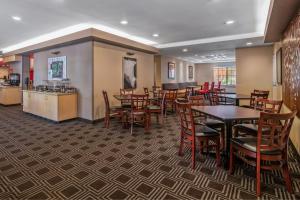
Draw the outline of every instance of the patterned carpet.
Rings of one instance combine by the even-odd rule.
[[[135,133],[132,137],[128,130],[121,128],[120,124],[114,122],[110,130],[102,129],[103,123],[91,124],[77,120],[56,124],[31,115],[22,113],[20,105],[15,107],[0,107],[0,199],[134,199],[255,199],[255,178],[253,169],[244,165],[237,168],[233,176],[228,175],[224,169],[216,167],[215,159],[211,156],[199,158],[195,170],[191,170],[189,163],[190,159],[190,152],[186,149],[184,157],[179,157],[177,153],[178,147],[178,129],[175,116],[168,116],[165,126],[154,125],[150,131],[145,133],[143,128],[135,128]],[[299,199],[300,179],[300,165],[295,160],[290,150],[290,168],[293,174],[293,183],[295,194],[291,195],[286,192],[282,179],[274,176],[282,176],[277,172],[264,174],[263,179],[264,183],[262,199]]]

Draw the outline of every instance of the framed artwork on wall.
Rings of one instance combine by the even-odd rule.
[[[134,58],[124,57],[123,60],[123,77],[122,75],[123,81],[123,88],[126,89],[136,89],[137,87],[137,60]]]
[[[281,85],[282,83],[282,48],[280,48],[276,53],[276,81],[278,85]]]
[[[168,62],[168,79],[175,79],[175,72],[176,68],[175,64],[176,63]]]
[[[59,80],[66,79],[67,77],[67,57],[65,56],[60,56],[62,57],[58,57],[48,58],[48,80]]]
[[[193,73],[194,71],[193,66],[188,66],[188,77],[189,79],[193,79],[194,77],[193,78]]]

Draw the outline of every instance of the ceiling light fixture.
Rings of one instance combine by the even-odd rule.
[[[253,45],[253,43],[251,42],[247,42],[246,45],[249,46]]]
[[[155,37],[159,37],[159,34],[155,33],[151,36]]]
[[[119,22],[123,25],[127,25],[128,23],[128,21],[127,20],[123,20]]]
[[[235,21],[233,20],[229,20],[225,22],[226,25],[230,25],[235,23]]]
[[[21,17],[17,16],[12,16],[12,19],[16,21],[21,21]]]
[[[188,49],[184,48],[186,49],[181,50],[184,52],[188,52]]]
[[[92,28],[121,37],[125,38],[144,44],[149,45],[153,45],[157,44],[156,42],[140,37],[123,32],[122,31],[99,24],[95,24],[83,23],[84,24],[79,24],[62,29],[49,33],[27,40],[20,43],[9,46],[2,49],[0,49],[1,50],[5,53],[6,53],[20,49],[26,47],[40,43],[47,41],[64,36],[74,33]]]

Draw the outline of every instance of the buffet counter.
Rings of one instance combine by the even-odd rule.
[[[0,85],[0,104],[7,106],[10,105],[14,105],[21,104],[21,88],[17,86],[6,86]]]
[[[75,118],[77,118],[77,93],[69,93],[51,92],[43,91],[27,90],[23,90],[23,111],[29,113],[54,121],[58,122]]]

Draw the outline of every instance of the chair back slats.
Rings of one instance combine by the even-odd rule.
[[[257,148],[257,152],[261,152],[259,151],[265,149],[272,150],[280,150],[286,152],[287,152],[288,144],[289,137],[294,118],[295,118],[297,111],[292,111],[294,112],[282,114],[276,113],[271,113],[261,112],[261,113],[258,125],[258,131]],[[262,145],[262,139],[265,140],[264,145]]]
[[[257,93],[253,92],[251,93],[250,102],[250,107],[254,108],[256,99],[262,98],[263,99],[268,99],[269,93]]]
[[[188,87],[187,86],[185,93],[185,97],[187,98],[192,95],[192,88]]]
[[[109,113],[110,109],[110,106],[108,98],[107,91],[103,91],[105,90],[102,91],[105,104],[105,112],[108,113]]]
[[[283,102],[282,100],[273,100],[261,98],[257,98],[259,99],[255,99],[254,108],[254,109],[264,111],[262,112],[276,113],[280,113]]]
[[[142,88],[144,89],[144,93],[145,95],[149,95],[149,91],[147,87]]]
[[[205,99],[204,95],[199,95],[195,96],[189,96],[188,100],[191,105],[194,106],[204,106],[206,105],[205,100]]]
[[[210,91],[214,91],[215,82],[211,82],[211,84]]]
[[[177,114],[179,118],[180,122],[181,130],[185,132],[190,132],[193,138],[194,136],[195,138],[195,129],[194,120],[192,112],[191,105],[190,103],[186,103],[180,102],[176,100],[177,112]]]
[[[216,90],[215,92],[211,92],[209,96],[210,105],[213,106],[219,105],[220,101],[219,100],[219,94]]]
[[[131,107],[132,111],[143,111],[145,110],[147,106],[149,101],[148,100],[148,95],[142,95],[132,94],[131,97]]]
[[[175,101],[177,97],[178,91],[179,90],[176,89],[172,90],[167,90],[166,99],[168,100]]]

